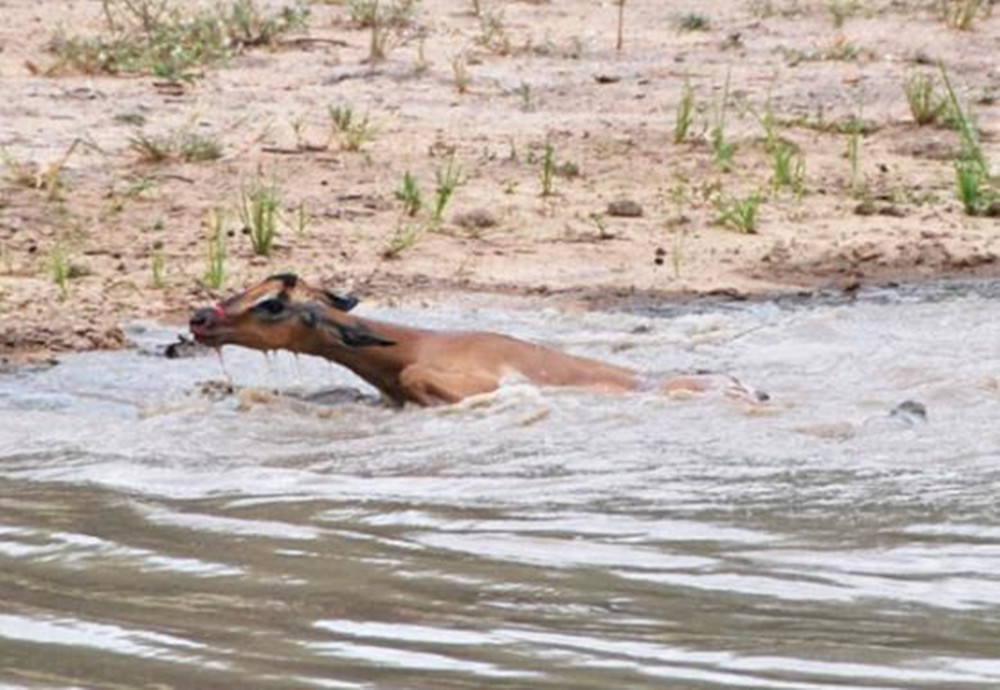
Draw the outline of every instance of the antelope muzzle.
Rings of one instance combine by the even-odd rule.
[[[225,311],[219,306],[198,309],[191,317],[189,323],[189,329],[196,340],[203,344],[213,346],[224,344],[227,319]]]

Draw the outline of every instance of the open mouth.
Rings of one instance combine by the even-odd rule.
[[[202,344],[212,346],[218,346],[226,343],[231,330],[225,323],[225,315],[219,307],[198,310],[189,321],[189,330],[196,341]]]
[[[190,326],[189,328],[194,339],[198,342],[205,345],[214,345],[221,344],[221,334],[216,331],[218,330],[205,327]]]
[[[216,324],[212,325],[198,325],[190,324],[189,330],[196,341],[203,345],[216,347],[233,342],[231,336],[232,330],[224,326]]]

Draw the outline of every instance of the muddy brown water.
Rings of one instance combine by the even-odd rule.
[[[638,314],[443,308],[376,312],[379,316],[431,326],[497,329],[648,370],[722,369],[772,393],[772,412],[756,415],[716,399],[674,400],[654,395],[603,397],[512,383],[493,396],[448,408],[393,411],[349,394],[365,387],[348,373],[324,362],[226,350],[225,365],[237,386],[286,392],[278,400],[199,394],[200,383],[223,378],[217,357],[169,360],[143,353],[175,334],[153,326],[134,329],[139,351],[70,355],[56,368],[0,376],[0,686],[15,688],[476,688],[1000,688],[1000,520],[998,498],[1000,300],[991,292],[947,290],[808,307],[762,304]],[[924,405],[927,415],[889,413],[908,399]]]

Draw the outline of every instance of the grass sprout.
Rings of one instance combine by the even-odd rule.
[[[860,0],[828,0],[827,8],[831,16],[834,28],[839,29],[843,27],[847,19],[852,17],[859,13],[862,9],[862,4]]]
[[[402,28],[408,26],[413,22],[417,5],[417,0],[349,0],[346,4],[351,23],[358,28],[370,28],[375,25]]]
[[[970,216],[982,215],[990,205],[998,197],[990,184],[989,178],[975,162],[967,160],[958,160],[955,164],[958,197],[962,204],[964,212]]]
[[[671,21],[677,31],[693,32],[694,31],[708,31],[711,27],[711,20],[707,15],[696,12],[689,12],[675,16]]]
[[[937,93],[937,85],[932,76],[924,73],[917,73],[910,76],[904,84],[904,90],[909,108],[915,123],[920,126],[932,124],[938,121],[945,112],[949,104],[947,97]]]
[[[950,115],[954,120],[961,140],[961,154],[955,163],[957,194],[967,215],[976,216],[985,214],[1000,198],[996,183],[990,173],[990,165],[981,145],[977,128],[971,114],[961,104],[943,65],[939,65],[948,100]]]
[[[802,194],[805,189],[805,159],[798,147],[782,141],[773,148],[772,159],[773,166],[772,183],[775,189],[789,188],[796,194]]]
[[[670,256],[671,266],[675,280],[681,277],[682,268],[684,263],[686,232],[678,232],[674,234],[672,244]]]
[[[383,258],[390,259],[398,258],[401,254],[410,249],[421,239],[428,229],[425,224],[417,223],[401,223],[396,229],[383,250],[382,254]]]
[[[522,81],[520,85],[513,91],[520,97],[522,110],[526,112],[530,111],[532,108],[532,89],[529,83]]]
[[[370,33],[368,62],[375,63],[385,59],[392,48],[400,39],[402,31],[413,23],[417,0],[349,0],[347,7],[353,25],[358,28],[369,29]]]
[[[329,107],[329,113],[332,129],[332,136],[339,138],[341,148],[346,151],[355,152],[359,151],[368,143],[374,141],[378,133],[378,129],[370,119],[368,113],[361,117],[356,117],[351,105],[339,105]]]
[[[464,53],[459,53],[452,58],[451,63],[454,84],[457,92],[464,95],[468,90],[470,82],[470,77],[467,59]]]
[[[157,289],[163,289],[166,285],[166,262],[165,255],[162,248],[156,248],[151,251],[150,260],[151,276],[150,287]]]
[[[503,11],[485,11],[478,14],[480,27],[480,34],[474,39],[476,44],[498,55],[509,55],[512,51],[512,43],[506,29]]]
[[[225,265],[227,253],[223,213],[219,210],[213,210],[208,213],[207,224],[209,229],[207,251],[207,266],[203,282],[211,288],[217,290],[221,289],[225,283],[226,273]]]
[[[68,283],[71,276],[71,267],[69,254],[64,245],[58,242],[49,255],[49,266],[52,277],[59,290],[59,299],[64,300],[68,297],[69,291],[69,287]]]
[[[457,165],[453,156],[448,162],[447,166],[436,171],[436,184],[434,205],[431,218],[434,225],[439,225],[443,218],[444,211],[455,191],[463,182],[460,169]]]
[[[176,160],[187,162],[203,162],[220,159],[223,153],[222,145],[216,137],[198,133],[186,127],[163,135],[150,135],[140,132],[129,138],[129,148],[137,154],[141,161],[148,163],[161,163]]]
[[[673,135],[673,140],[675,144],[681,144],[687,137],[693,120],[694,108],[694,91],[689,81],[685,81],[680,100],[677,107]]]
[[[862,193],[864,187],[863,178],[860,167],[860,163],[863,141],[863,130],[860,124],[856,124],[849,133],[847,144],[847,154],[850,164],[851,173],[850,184],[852,191],[856,194]],[[854,123],[859,123],[863,120],[859,117],[853,120]]]
[[[988,177],[989,173],[989,165],[981,146],[977,129],[970,113],[963,108],[951,83],[943,64],[939,66],[950,107],[950,114],[959,133],[962,144],[962,159],[972,161],[982,169],[984,175]]]
[[[764,131],[765,145],[765,150],[772,154],[784,143],[779,134],[779,122],[774,112],[771,101],[769,97],[765,105],[763,114],[757,117]]]
[[[949,27],[966,31],[973,29],[977,18],[981,16],[988,16],[992,9],[992,0],[938,0],[938,12],[940,17]]]
[[[759,208],[764,199],[763,193],[757,191],[745,197],[726,196],[720,193],[713,202],[717,212],[717,222],[724,226],[745,234],[755,234],[757,230],[757,220]]]
[[[294,228],[297,235],[301,237],[307,235],[311,222],[311,218],[305,202],[301,202],[295,207],[294,222]]]
[[[711,145],[716,163],[723,171],[732,171],[736,147],[734,143],[727,141],[725,132],[731,74],[727,70],[727,74],[722,96],[717,111],[716,121],[711,130],[710,135]]]
[[[267,256],[271,254],[277,234],[278,216],[280,205],[280,196],[275,184],[268,185],[258,181],[250,186],[244,186],[241,192],[238,209],[241,222],[248,233],[255,254],[262,256]]]
[[[395,192],[396,199],[402,202],[404,214],[410,217],[416,216],[423,206],[423,196],[417,179],[410,171],[406,171],[403,176],[399,189]]]
[[[550,142],[546,142],[545,149],[542,160],[542,168],[540,173],[542,190],[541,195],[545,197],[551,196],[554,192],[554,180],[556,171],[556,167],[554,157],[554,147]]]

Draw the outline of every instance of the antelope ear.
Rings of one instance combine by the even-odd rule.
[[[396,342],[382,337],[376,334],[366,327],[359,325],[352,326],[338,326],[342,342],[347,346],[352,347],[389,346],[395,345]]]
[[[359,299],[351,295],[341,295],[328,290],[323,292],[333,307],[343,312],[349,312],[359,303]]]
[[[359,323],[351,324],[338,323],[318,314],[319,323],[330,332],[345,346],[355,348],[378,346],[382,347],[396,345],[395,341],[380,336],[364,325]]]

